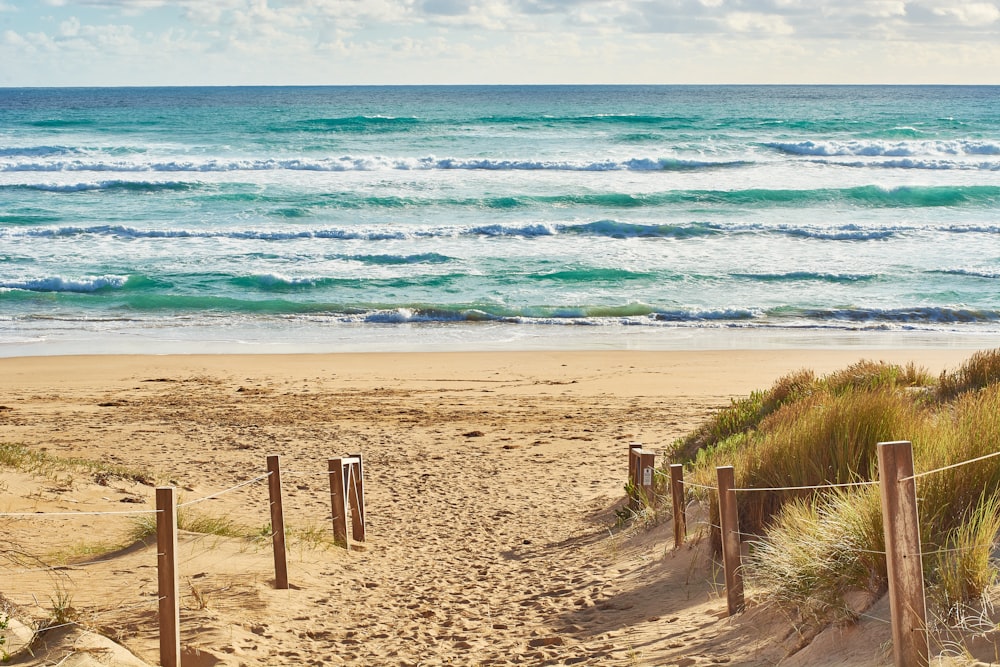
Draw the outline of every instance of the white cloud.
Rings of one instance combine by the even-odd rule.
[[[76,17],[70,17],[69,19],[60,23],[59,28],[59,36],[63,38],[74,37],[79,33],[80,23]]]
[[[28,46],[27,41],[20,35],[16,32],[11,30],[5,30],[2,34],[2,43],[15,48],[22,48]]]
[[[960,23],[969,26],[983,26],[997,22],[1000,17],[1000,8],[991,3],[967,3],[952,7],[936,8],[932,11],[937,15],[954,19]]]
[[[725,16],[725,25],[730,29],[739,33],[757,33],[769,35],[788,35],[796,32],[783,16],[746,12],[735,12]]]

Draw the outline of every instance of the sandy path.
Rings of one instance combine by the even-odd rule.
[[[359,355],[306,358],[127,358],[1,361],[0,442],[19,442],[57,454],[101,458],[152,471],[182,487],[182,501],[226,488],[262,473],[266,454],[281,453],[285,470],[286,519],[293,530],[328,526],[327,457],[361,452],[365,455],[369,540],[361,551],[293,547],[289,557],[293,591],[272,590],[269,548],[221,538],[182,537],[183,638],[187,665],[244,664],[442,665],[774,664],[797,643],[784,622],[751,613],[737,623],[723,619],[724,602],[715,595],[713,565],[696,549],[675,552],[666,529],[624,531],[614,523],[627,467],[626,444],[637,439],[656,449],[681,435],[731,397],[761,386],[813,358],[800,354],[689,355],[641,353],[490,355]],[[62,489],[8,475],[0,509],[120,508],[119,495],[152,495],[148,487],[110,489],[79,478]],[[147,599],[156,586],[148,548],[73,574],[77,607],[106,605],[109,591],[123,599]],[[118,632],[127,646],[151,663],[156,661],[155,614],[140,608],[103,621],[102,630]],[[197,507],[253,525],[266,521],[266,491],[259,484]],[[46,585],[36,576],[4,577],[7,597],[23,603],[16,594]],[[19,532],[38,548],[66,531],[55,526]],[[862,355],[845,352],[809,365],[828,371]],[[969,353],[958,351],[932,357],[938,366],[955,364]],[[90,540],[122,529],[88,522]]]

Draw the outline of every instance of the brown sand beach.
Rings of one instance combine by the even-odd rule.
[[[831,372],[861,359],[916,363],[935,373],[961,364],[970,349],[744,351],[614,351],[281,355],[26,357],[0,360],[0,443],[22,445],[31,452],[104,462],[144,473],[140,480],[74,466],[39,469],[0,468],[0,513],[120,512],[151,509],[155,484],[178,486],[181,502],[204,498],[261,476],[269,453],[282,456],[291,589],[275,590],[269,540],[180,532],[181,631],[184,665],[857,665],[887,664],[889,631],[883,602],[858,623],[806,635],[787,611],[753,606],[740,616],[728,618],[717,571],[701,539],[675,551],[669,525],[626,528],[618,524],[630,441],[659,451],[718,408],[797,369]],[[46,633],[12,658],[12,665],[157,664],[156,546],[128,543],[139,514],[0,517],[5,553],[0,590],[14,617],[30,622],[57,616],[77,623]],[[367,542],[348,551],[331,545],[326,459],[357,452],[365,455]],[[190,516],[216,518],[266,534],[267,486],[256,482],[187,508]],[[117,640],[133,657],[86,632],[87,628]],[[19,648],[15,622],[7,632],[7,650]]]

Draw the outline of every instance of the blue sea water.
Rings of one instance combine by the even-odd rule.
[[[425,349],[587,346],[741,346],[763,333],[817,341],[846,334],[863,343],[881,334],[992,337],[1000,332],[1000,87],[629,86],[471,87],[150,88],[146,89],[0,89],[0,355],[72,351],[189,350],[208,344],[227,349]]]

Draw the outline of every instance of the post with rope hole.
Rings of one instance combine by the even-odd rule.
[[[742,612],[745,606],[743,577],[742,572],[737,498],[735,489],[735,475],[733,466],[717,467],[720,524],[724,574],[729,617]]]
[[[929,665],[929,648],[916,490],[913,468],[912,446],[909,441],[878,442],[877,449],[879,468],[884,534],[886,548],[894,663],[898,667],[923,667]]]
[[[352,459],[356,459],[356,462],[351,463],[352,476],[348,491],[352,518],[352,538],[358,542],[364,542],[366,537],[365,497],[364,492],[364,471],[362,454],[358,453],[350,455]]]
[[[328,459],[328,466],[332,511],[333,532],[335,542],[343,544],[347,550],[350,550],[347,532],[346,515],[346,492],[345,487],[343,458]]]
[[[179,582],[176,558],[178,548],[176,487],[157,487],[155,495],[156,502],[158,596],[159,602],[158,615],[160,642],[160,663],[162,667],[181,667],[181,658],[179,628]]]
[[[275,589],[289,589],[286,556],[285,531],[283,516],[282,496],[280,472],[280,460],[278,455],[268,455],[267,459],[268,483],[270,514],[275,573]]]
[[[685,496],[683,482],[683,464],[670,464],[670,478],[671,494],[673,509],[673,523],[675,542],[675,548],[680,548],[685,540],[686,534],[686,509],[684,499]]]

